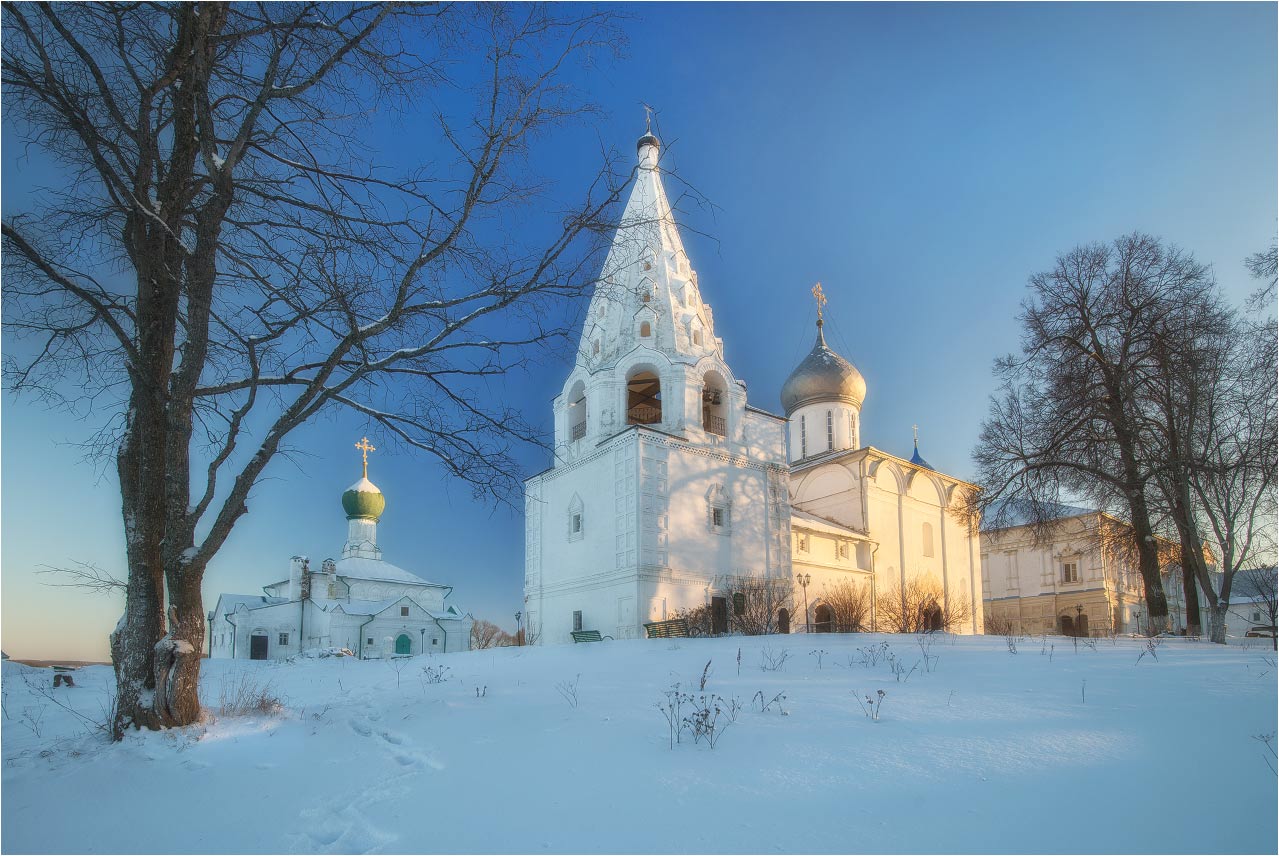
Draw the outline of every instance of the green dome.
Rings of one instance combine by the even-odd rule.
[[[385,498],[381,491],[371,482],[367,478],[363,478],[345,491],[342,496],[342,504],[348,519],[368,519],[376,522],[384,511],[386,504]]]

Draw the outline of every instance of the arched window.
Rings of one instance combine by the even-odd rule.
[[[642,302],[647,303],[651,301],[652,296],[650,291],[645,290],[642,295]]]
[[[849,417],[849,447],[854,449],[858,448],[857,427],[857,417],[855,412],[850,412]]]
[[[734,593],[732,597],[733,603],[733,614],[736,616],[744,616],[746,609],[746,597],[745,593],[739,591]]]
[[[833,411],[828,409],[827,414],[827,442],[828,440],[827,450],[830,451],[834,449],[834,428]]]
[[[662,422],[661,383],[656,374],[649,370],[640,370],[630,377],[627,384],[627,424],[655,424]]]
[[[777,614],[778,630],[779,633],[790,634],[790,614],[788,609],[783,607],[779,609]]]
[[[651,336],[651,326],[649,321],[642,321],[640,327],[640,336],[643,338],[647,338]]]
[[[801,432],[801,458],[807,458],[807,443],[806,420],[806,416],[801,414],[800,424]]]
[[[922,525],[922,554],[926,557],[934,557],[933,530],[931,523],[925,522]]]
[[[693,340],[694,344],[699,346],[702,345],[702,333],[700,329],[695,329],[693,333]]]

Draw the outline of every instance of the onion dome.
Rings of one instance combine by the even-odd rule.
[[[913,453],[909,463],[932,470],[933,468],[920,454],[918,447],[918,442],[916,438]]]
[[[646,146],[652,146],[660,149],[660,143],[657,137],[650,132],[646,132],[637,142],[637,151],[641,151]]]
[[[851,403],[860,409],[866,394],[866,383],[861,373],[848,361],[826,346],[822,329],[822,322],[819,318],[817,340],[812,350],[786,380],[782,387],[781,398],[784,411],[788,416],[801,406],[826,401],[842,401]]]
[[[347,516],[348,520],[359,519],[364,519],[376,522],[384,511],[386,504],[384,495],[367,477],[363,477],[345,491],[342,495],[342,504]]]

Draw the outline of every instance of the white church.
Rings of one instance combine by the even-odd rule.
[[[469,650],[473,618],[448,602],[453,587],[432,582],[384,560],[377,539],[377,524],[387,505],[384,495],[368,478],[367,453],[375,449],[364,438],[355,446],[364,452],[364,476],[342,494],[341,501],[348,520],[347,539],[337,560],[326,558],[315,569],[306,556],[293,556],[288,578],[266,585],[260,595],[222,594],[209,616],[209,657],[281,660],[314,648],[346,648],[363,660]]]
[[[823,337],[819,286],[816,342],[781,390],[783,417],[748,403],[745,383],[734,375],[680,236],[662,181],[659,140],[649,132],[639,139],[637,177],[588,311],[574,367],[554,401],[554,466],[526,481],[525,615],[531,638],[546,644],[570,643],[573,630],[594,630],[617,639],[644,637],[644,623],[668,619],[678,610],[707,605],[715,617],[724,614],[742,580],[797,580],[795,613],[776,616],[781,632],[832,627],[823,593],[848,580],[870,587],[871,626],[890,629],[873,614],[878,594],[928,580],[943,601],[929,607],[963,619],[948,625],[960,633],[982,632],[980,537],[955,512],[973,485],[930,468],[917,452],[908,460],[862,443],[859,419],[868,388],[855,366],[829,348]]]

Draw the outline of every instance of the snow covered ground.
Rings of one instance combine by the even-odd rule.
[[[1065,638],[1024,639],[1012,655],[1002,637],[935,637],[930,672],[916,636],[801,636],[611,642],[544,649],[502,649],[407,660],[399,674],[385,662],[337,658],[284,663],[211,661],[204,669],[204,703],[216,706],[221,688],[249,679],[270,686],[287,704],[278,716],[222,717],[180,733],[137,733],[114,747],[28,686],[52,685],[52,672],[4,663],[2,847],[5,852],[572,852],[951,852],[1276,852],[1276,778],[1255,735],[1276,730],[1276,671],[1270,650],[1169,641],[1137,663],[1143,642],[1102,640],[1076,650]],[[656,707],[673,683],[694,691],[709,659],[708,691],[743,705],[713,749],[686,734],[672,750],[666,721]],[[50,691],[90,719],[99,718],[113,678],[107,666],[77,670],[75,689]],[[883,642],[912,675],[899,683],[886,660],[862,666],[863,651]],[[879,722],[865,716],[855,697],[884,692]],[[789,657],[777,671],[760,670],[764,648]],[[447,680],[435,685],[422,680],[423,667],[447,667]],[[760,713],[755,693],[786,700]],[[577,681],[576,707],[555,687]]]

